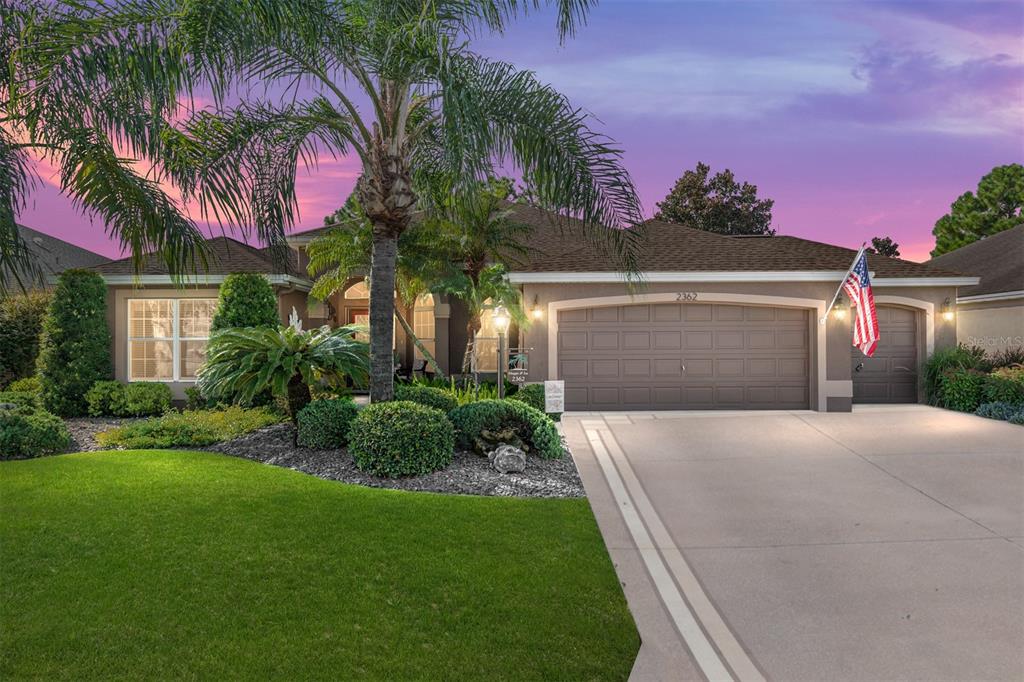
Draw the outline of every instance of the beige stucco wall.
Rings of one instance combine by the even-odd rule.
[[[997,352],[1002,350],[1024,346],[1024,298],[1009,301],[966,304],[958,304],[956,314],[957,335],[959,342],[971,346],[980,346],[988,352]]]
[[[829,316],[824,326],[817,323],[839,282],[704,282],[700,283],[650,283],[631,294],[623,284],[591,283],[523,284],[524,299],[532,306],[535,299],[545,315],[521,331],[523,346],[531,349],[529,355],[530,382],[556,378],[551,361],[552,353],[549,347],[551,317],[568,301],[573,301],[572,307],[587,307],[596,304],[585,299],[605,299],[595,305],[615,305],[642,300],[671,301],[674,294],[683,292],[697,294],[697,302],[723,302],[805,308],[811,311],[808,331],[811,341],[811,368],[810,391],[812,408],[824,410],[848,410],[852,393],[851,344],[852,336],[850,315],[841,321]],[[953,287],[875,287],[875,294],[881,304],[909,307],[918,313],[919,357],[922,361],[933,348],[956,344],[956,325],[936,315],[946,298],[956,296]]]

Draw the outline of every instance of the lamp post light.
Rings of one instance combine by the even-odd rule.
[[[498,372],[497,383],[498,395],[498,399],[503,399],[504,395],[505,347],[505,342],[506,336],[510,323],[510,316],[507,310],[503,306],[499,306],[494,310],[493,317],[493,322],[498,335],[498,362],[497,366]]]

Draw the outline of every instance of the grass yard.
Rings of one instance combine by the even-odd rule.
[[[177,678],[381,678],[626,679],[640,642],[587,501],[464,497],[376,490],[321,480],[300,473],[214,454],[174,451],[93,452],[0,464],[0,679]]]

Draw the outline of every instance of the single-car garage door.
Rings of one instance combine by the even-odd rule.
[[[917,361],[917,347],[918,343],[916,313],[910,309],[880,305],[875,308],[879,323],[879,343],[872,357],[866,357],[855,347],[852,351],[853,403],[916,403],[918,382]]]
[[[558,376],[565,381],[567,410],[768,409],[806,409],[809,405],[809,324],[807,311],[799,309],[689,303],[590,308],[558,312]]]

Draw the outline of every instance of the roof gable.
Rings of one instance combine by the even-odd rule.
[[[257,248],[227,236],[219,236],[207,240],[206,244],[209,250],[209,261],[206,268],[198,267],[195,273],[176,273],[174,274],[224,275],[232,273],[249,273],[287,275],[299,275],[294,256],[291,250],[281,251],[275,247]],[[137,273],[132,258],[124,258],[97,266],[93,269],[105,276],[170,276],[171,274],[165,262],[156,254],[146,254],[141,268]]]
[[[45,276],[57,275],[65,270],[75,268],[88,268],[111,261],[106,257],[34,229],[22,225],[18,225],[19,234],[25,243],[33,261],[43,272]],[[26,273],[19,273],[19,277],[27,280]]]
[[[981,277],[979,285],[963,288],[958,292],[960,296],[977,296],[1024,291],[1024,224],[979,240],[948,253],[932,259],[928,263],[933,266],[957,271],[966,274]]]

